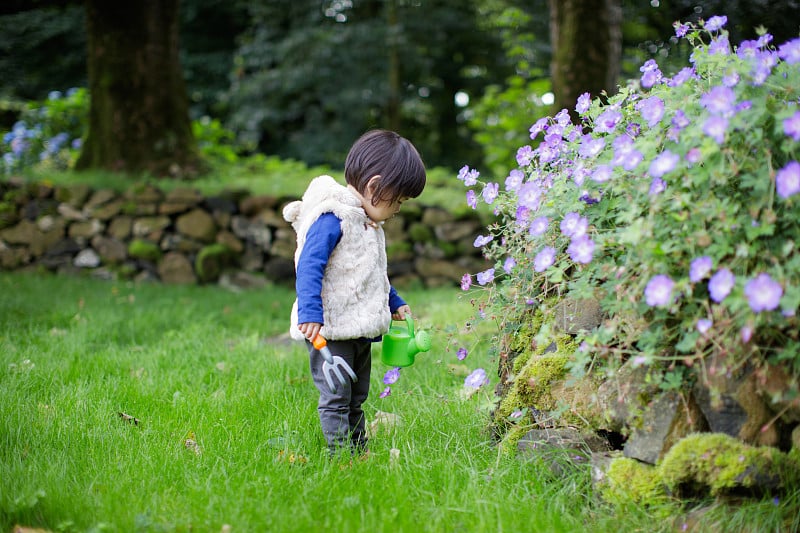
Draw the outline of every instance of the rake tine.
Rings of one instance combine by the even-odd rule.
[[[356,375],[350,366],[344,361],[340,361],[339,363],[349,375],[354,383],[358,381],[358,379]]]
[[[325,372],[325,379],[328,385],[331,392],[331,393],[335,393],[336,389],[336,388],[332,379],[332,377],[328,374],[330,373]]]

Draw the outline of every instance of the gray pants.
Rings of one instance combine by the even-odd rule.
[[[358,377],[358,382],[351,382],[348,375],[344,373],[346,383],[340,384],[335,376],[336,391],[332,393],[325,379],[322,368],[324,360],[318,350],[314,349],[310,342],[306,342],[310,356],[310,367],[313,380],[320,394],[318,409],[322,429],[329,451],[333,454],[343,449],[349,449],[354,452],[366,450],[367,439],[365,428],[365,419],[362,406],[368,395],[370,382],[371,360],[371,341],[364,339],[355,340],[328,341],[327,344],[332,353],[341,357],[348,363]]]

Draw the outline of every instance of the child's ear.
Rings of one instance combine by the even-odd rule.
[[[366,190],[369,191],[370,195],[373,195],[376,187],[377,187],[381,177],[380,175],[373,175],[368,181],[366,186]]]

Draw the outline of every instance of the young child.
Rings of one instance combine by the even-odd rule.
[[[396,214],[405,199],[419,197],[426,183],[425,167],[415,147],[406,139],[391,131],[373,130],[362,135],[351,147],[345,162],[346,188],[325,174],[312,180],[301,200],[290,203],[283,210],[283,217],[291,223],[297,234],[297,250],[295,256],[297,297],[291,315],[291,337],[297,340],[305,340],[309,350],[312,378],[320,394],[318,409],[322,429],[329,451],[332,455],[343,449],[356,453],[366,451],[367,440],[362,405],[368,395],[371,365],[371,344],[388,331],[392,319],[403,320],[411,309],[388,282],[384,232],[381,224]],[[358,381],[352,382],[344,371],[345,383],[341,384],[335,378],[336,390],[332,393],[323,374],[323,356],[310,343],[319,333],[325,338],[333,355],[342,357],[355,372]]]

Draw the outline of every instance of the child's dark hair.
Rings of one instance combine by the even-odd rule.
[[[394,132],[386,130],[371,130],[360,137],[352,146],[345,161],[345,177],[347,183],[363,194],[370,179],[378,174],[380,178],[372,191],[372,204],[376,205],[380,202],[393,202],[402,197],[416,198],[422,193],[426,182],[426,173],[424,164],[418,152],[411,142]]]

